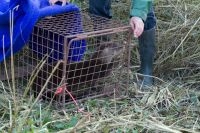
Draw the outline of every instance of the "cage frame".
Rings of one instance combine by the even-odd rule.
[[[66,67],[68,62],[68,58],[70,47],[73,41],[77,41],[83,39],[95,37],[111,34],[123,32],[126,32],[127,30],[128,34],[127,41],[125,45],[126,45],[127,55],[126,53],[127,65],[127,73],[129,73],[130,67],[130,58],[131,51],[130,47],[132,35],[131,27],[129,26],[122,26],[124,27],[113,28],[101,30],[77,34],[68,36],[64,36],[64,47],[63,52],[65,56],[64,55],[63,62],[63,71],[62,82],[61,84],[65,85],[67,83],[66,78]],[[65,98],[66,92],[64,92],[62,96],[63,96],[63,99],[62,104],[64,109],[66,107],[64,106],[72,103],[74,102],[72,101],[66,103],[65,101]],[[129,78],[130,78],[129,74],[127,74],[126,91],[125,93],[127,94],[127,91],[129,87]],[[90,96],[91,99],[94,98],[100,97],[106,95],[104,94],[98,94],[100,95]],[[88,98],[84,98],[77,100],[80,102],[85,100]],[[74,38],[69,41],[70,42],[66,41],[70,38]]]
[[[132,35],[132,31],[130,26],[128,25],[126,25],[124,26],[112,28],[106,28],[101,30],[93,31],[87,31],[82,33],[78,33],[73,35],[66,35],[62,37],[64,37],[63,48],[63,59],[61,59],[63,62],[63,66],[62,81],[61,85],[63,85],[67,83],[66,74],[67,73],[66,66],[67,66],[69,53],[70,47],[72,44],[72,42],[84,39],[96,37],[111,34],[127,32],[128,34],[128,35],[125,40],[127,40],[126,44],[125,45],[125,51],[127,51],[125,55],[126,60],[127,72],[128,73],[129,73],[130,67],[130,57],[131,51],[130,47]],[[18,70],[17,70],[15,74],[16,77],[14,78],[20,78],[26,76],[28,75],[23,71],[23,73],[22,73]],[[70,101],[66,103],[65,98],[66,92],[64,92],[62,96],[64,97],[62,102],[63,108],[67,105],[73,103],[73,101]],[[106,94],[100,94],[93,96],[89,96],[90,100],[91,99],[103,96]],[[126,90],[128,90],[129,86],[129,74],[127,74]],[[84,101],[89,98],[80,98],[82,99],[78,99],[77,101]],[[2,79],[6,79],[7,78],[5,74],[5,77],[1,75]],[[115,90],[119,86],[115,84]],[[80,11],[81,14],[86,13],[81,11]],[[68,39],[71,39],[69,42]],[[20,68],[16,67],[18,68],[17,69],[22,69]],[[30,68],[26,68],[27,70]],[[120,74],[121,76],[121,72],[120,70]],[[12,76],[8,77],[11,78],[11,77]],[[27,72],[29,73],[28,70]],[[33,73],[29,74],[30,75]],[[27,65],[26,67],[28,67]]]

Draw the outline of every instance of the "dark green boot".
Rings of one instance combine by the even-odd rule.
[[[99,16],[104,17],[104,21],[103,19],[101,19],[94,17],[92,21],[93,21],[94,29],[94,31],[102,30],[106,29],[105,25],[108,25],[111,18],[112,18],[111,7],[111,0],[89,0],[89,13],[92,14]],[[101,35],[103,36],[99,36],[95,39],[97,40],[96,44],[98,45],[104,42],[106,42],[110,41],[110,36],[108,35]]]
[[[155,52],[155,28],[152,28],[152,29],[144,31],[140,37],[139,38],[139,49],[141,65],[140,64],[140,69],[139,73],[141,74],[140,79],[140,84],[144,86],[149,87],[153,85],[153,80],[152,76],[153,70],[153,64]]]
[[[111,9],[111,0],[89,0],[89,13],[97,15],[103,17],[110,18],[108,19],[112,18]]]

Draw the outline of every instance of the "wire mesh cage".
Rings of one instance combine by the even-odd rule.
[[[129,31],[129,26],[123,24],[118,21],[108,19],[83,12],[71,12],[42,19],[35,25],[32,34],[28,43],[18,57],[17,64],[20,65],[20,71],[22,75],[22,86],[28,83],[30,84],[30,94],[43,100],[52,101],[61,104],[71,103],[74,99],[79,100],[83,100],[100,96],[110,95],[115,91],[120,89],[120,82],[122,74],[122,68],[128,68],[130,52],[129,51],[129,42],[130,38],[128,37]],[[124,79],[128,86],[128,76],[126,76],[122,78]]]

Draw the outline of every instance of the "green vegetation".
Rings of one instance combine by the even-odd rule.
[[[157,30],[157,54],[155,62],[155,67],[154,74],[156,78],[156,86],[148,92],[141,92],[134,83],[130,85],[128,92],[128,96],[120,99],[115,98],[113,99],[102,98],[89,100],[84,103],[85,108],[85,112],[76,112],[77,110],[70,112],[60,109],[56,109],[46,103],[35,101],[35,98],[23,97],[14,91],[11,83],[11,87],[6,83],[0,81],[0,132],[39,133],[57,132],[61,133],[72,132],[86,132],[121,133],[125,132],[130,133],[148,132],[191,133],[200,132],[200,90],[199,86],[200,80],[200,63],[199,65],[200,57],[200,4],[199,0],[155,0],[155,10],[158,21]],[[113,11],[114,19],[120,19],[127,23],[128,23],[128,17],[130,0],[122,0],[120,1],[114,1],[113,7],[119,7]],[[135,73],[138,69],[139,57],[137,50],[133,48],[132,52],[131,65],[132,70],[131,77],[134,81]],[[85,1],[78,2],[83,8],[87,5]],[[132,43],[138,43],[135,39]]]

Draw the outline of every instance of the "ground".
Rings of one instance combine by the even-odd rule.
[[[200,16],[200,4],[198,0],[155,0],[155,10],[158,22],[157,29],[157,52],[155,62],[155,67],[154,74],[156,78],[155,87],[147,92],[141,92],[134,83],[131,83],[128,89],[128,96],[118,99],[104,98],[89,100],[84,103],[86,110],[77,112],[75,110],[70,113],[60,109],[60,110],[54,108],[47,103],[35,101],[35,99],[27,97],[23,98],[14,93],[15,91],[10,89],[7,85],[1,82],[0,86],[0,132],[106,132],[118,132],[116,133],[129,132],[135,133],[142,132],[168,132],[179,133],[200,132],[200,90],[199,86],[200,76],[199,70],[200,52]],[[118,7],[118,9],[113,11],[114,19],[119,19],[127,22],[128,8],[130,1],[128,0],[121,1],[115,1],[112,7]],[[139,63],[137,50],[135,48],[132,52],[131,64],[133,79]],[[135,39],[132,43],[138,43]],[[83,2],[82,6],[88,5]]]

